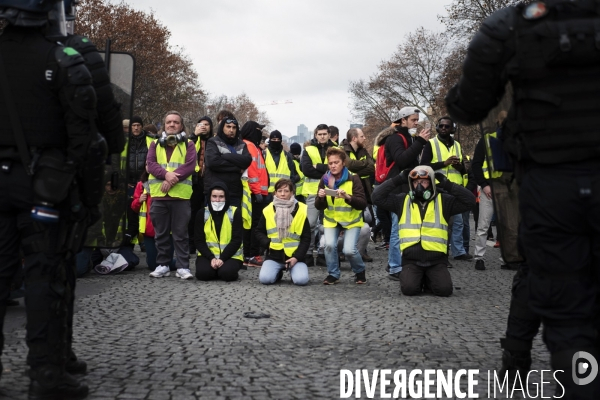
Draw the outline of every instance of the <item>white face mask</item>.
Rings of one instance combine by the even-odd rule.
[[[417,132],[417,128],[410,128],[412,129],[408,129],[408,133],[412,136],[415,136]]]
[[[219,211],[223,210],[224,206],[225,206],[225,202],[211,202],[212,208],[215,211]]]

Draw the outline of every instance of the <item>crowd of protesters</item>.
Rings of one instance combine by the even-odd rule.
[[[160,132],[152,124],[144,126],[140,116],[124,121],[124,130],[128,136],[127,148],[120,157],[129,169],[128,193],[130,206],[124,231],[127,244],[137,243],[146,254],[146,263],[152,278],[168,277],[172,271],[181,279],[194,279],[189,264],[190,254],[197,254],[195,275],[198,280],[236,281],[242,268],[260,267],[259,282],[267,285],[281,281],[286,271],[295,286],[309,283],[309,267],[319,265],[328,268],[322,284],[333,285],[341,280],[340,262],[349,261],[356,285],[367,283],[366,264],[373,261],[367,250],[368,241],[380,242],[374,249],[388,251],[388,263],[380,269],[391,279],[399,281],[402,293],[409,296],[428,291],[440,296],[449,296],[452,292],[450,254],[454,260],[470,261],[469,213],[474,212],[476,225],[481,192],[482,217],[477,228],[476,270],[485,270],[483,257],[492,215],[486,169],[479,144],[471,172],[470,160],[454,137],[455,125],[450,117],[442,117],[436,122],[434,138],[430,128],[420,126],[418,108],[404,107],[392,125],[376,136],[372,154],[366,150],[367,140],[361,128],[351,128],[341,138],[338,127],[320,124],[315,128],[313,138],[302,145],[294,142],[287,148],[281,132],[263,133],[265,126],[250,120],[241,127],[233,114],[225,110],[219,112],[215,126],[208,116],[200,117],[187,134],[182,115],[175,111],[167,112]]]

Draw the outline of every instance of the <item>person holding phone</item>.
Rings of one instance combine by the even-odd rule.
[[[339,282],[340,272],[337,245],[338,237],[341,231],[345,230],[343,248],[343,252],[355,275],[355,284],[361,284],[366,283],[365,266],[357,247],[360,231],[363,225],[362,211],[367,207],[367,203],[363,187],[359,176],[351,173],[345,166],[347,155],[344,150],[333,146],[327,150],[327,156],[329,171],[320,179],[315,204],[316,209],[324,211],[325,260],[327,264],[328,274],[323,283],[328,286]]]
[[[436,127],[438,135],[424,146],[423,153],[421,160],[422,165],[430,166],[436,172],[440,172],[452,182],[459,185],[463,185],[463,175],[467,174],[463,161],[463,155],[460,143],[451,136],[456,130],[454,122],[450,117],[444,116],[438,120]],[[473,259],[472,255],[468,254],[464,247],[463,238],[463,227],[464,223],[462,214],[452,216],[451,228],[450,249],[455,260],[469,261]]]
[[[264,208],[256,232],[260,246],[268,249],[266,257],[259,274],[259,281],[263,284],[272,284],[281,280],[285,271],[289,271],[292,282],[296,285],[303,286],[307,284],[309,280],[308,268],[304,260],[310,244],[311,236],[310,225],[308,221],[308,210],[306,205],[297,201],[294,196],[295,187],[291,180],[283,178],[275,183],[273,201]]]

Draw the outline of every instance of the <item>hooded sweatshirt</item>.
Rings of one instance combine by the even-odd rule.
[[[208,188],[208,197],[206,211],[207,209],[213,218],[215,233],[219,239],[224,217],[227,218],[226,213],[230,206],[230,202],[229,191],[226,184],[222,182],[216,182]],[[220,258],[225,261],[234,256],[241,246],[243,238],[243,224],[241,212],[241,207],[237,207],[234,216],[232,226],[232,234],[230,242],[223,250]],[[204,229],[205,225],[204,218],[206,212],[202,210],[197,213],[195,222],[194,239],[196,249],[207,259],[211,260],[216,257],[209,249],[206,243],[206,237]],[[225,193],[225,207],[220,211],[213,210],[210,198],[210,194],[213,189],[222,189]]]
[[[421,213],[421,218],[423,219],[429,202],[433,201],[439,196],[441,196],[443,215],[448,223],[451,216],[471,210],[475,205],[475,197],[470,191],[463,187],[446,180],[443,185],[438,186],[446,192],[441,193],[435,183],[435,179],[431,179],[431,186],[433,189],[433,195],[431,199],[427,201],[412,200],[419,204]],[[407,194],[405,191],[398,194],[393,194],[404,185],[407,187],[412,183],[410,177],[406,183],[402,181],[398,174],[388,178],[383,184],[376,187],[372,194],[373,203],[377,206],[388,211],[396,213],[400,221],[404,210],[404,204]],[[405,249],[402,253],[402,266],[412,264],[425,267],[441,264],[448,265],[448,257],[446,253],[424,250],[420,242]],[[429,171],[430,177],[433,177],[433,170],[427,166],[419,166]]]
[[[258,129],[263,126],[254,121],[247,121],[241,129],[241,134],[244,141],[252,158],[252,162],[248,168],[248,182],[251,192],[256,195],[258,194],[266,196],[268,195],[269,178],[267,172],[263,155],[259,147],[260,142],[262,139],[262,131]]]
[[[229,197],[233,204],[238,204],[241,200],[243,190],[241,180],[242,173],[250,166],[252,159],[245,142],[241,140],[239,130],[235,138],[229,138],[223,133],[224,120],[219,124],[217,135],[207,141],[205,155],[205,164],[206,166],[204,179],[205,193],[208,197],[208,190],[215,182],[222,182],[226,184],[229,190]]]

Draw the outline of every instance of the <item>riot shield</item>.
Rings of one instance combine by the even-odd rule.
[[[505,118],[512,104],[512,86],[508,83],[504,96],[497,106],[491,110],[486,119],[482,122],[481,129],[485,139],[486,149],[486,158],[490,177],[489,181],[491,186],[496,217],[496,223],[501,252],[504,262],[509,263],[522,263],[524,259],[519,251],[518,242],[518,230],[520,221],[518,195],[518,187],[512,171],[512,167],[502,148],[501,133],[500,126]],[[496,132],[496,137],[487,135]]]
[[[88,228],[86,240],[84,246],[88,247],[109,248],[117,248],[121,246],[126,229],[126,212],[130,205],[128,191],[132,193],[132,188],[128,188],[127,182],[128,168],[127,157],[128,145],[121,154],[110,154],[105,166],[105,191],[99,208],[102,215],[101,219]],[[135,62],[132,54],[116,52],[109,52],[107,60],[106,53],[101,53],[109,70],[111,84],[116,101],[121,104],[121,111],[124,119],[131,119],[133,107],[133,97]]]

